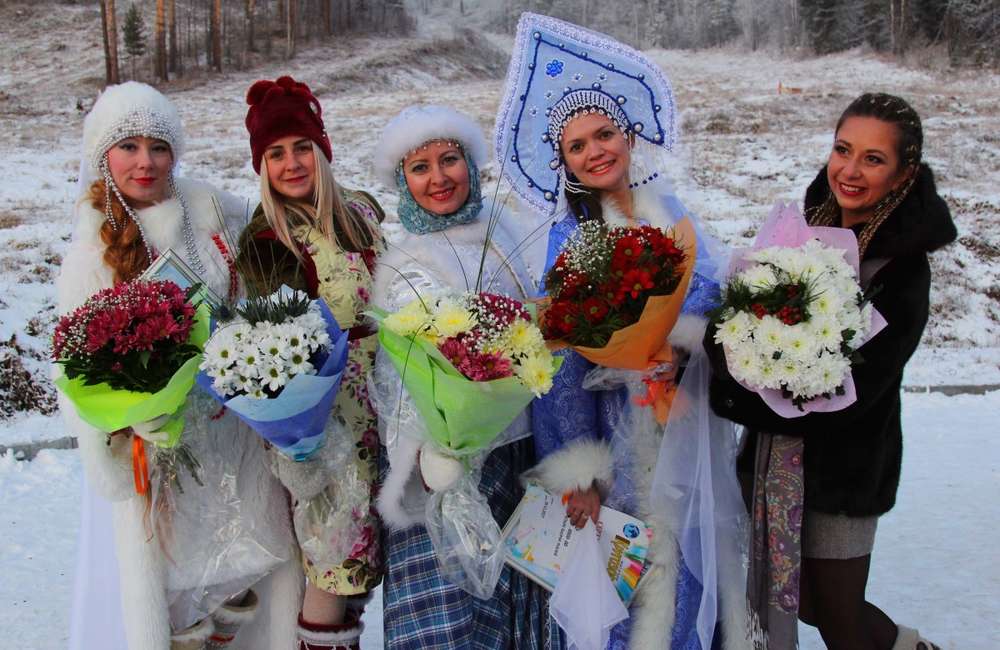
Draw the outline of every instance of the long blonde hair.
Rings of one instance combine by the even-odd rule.
[[[315,161],[315,185],[312,202],[291,200],[277,192],[270,186],[266,165],[266,155],[260,175],[261,205],[268,223],[278,238],[298,259],[302,260],[302,255],[290,232],[299,225],[310,225],[318,229],[324,237],[346,250],[360,252],[373,246],[376,237],[372,227],[359,215],[349,208],[344,199],[344,191],[335,180],[329,161],[316,143],[312,141],[312,149]]]

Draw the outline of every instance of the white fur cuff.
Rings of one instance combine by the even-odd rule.
[[[587,439],[571,442],[561,449],[550,454],[534,467],[521,475],[523,481],[536,482],[552,494],[558,495],[575,490],[585,490],[595,483],[602,494],[606,494],[613,481],[612,471],[613,461],[610,447],[606,442]]]
[[[364,629],[364,623],[358,620],[357,624],[346,629],[337,631],[315,631],[306,629],[300,625],[298,631],[300,640],[312,645],[323,646],[348,646],[359,641]]]
[[[241,605],[233,605],[225,604],[219,607],[212,615],[213,620],[217,623],[223,625],[241,625],[251,621],[254,617],[258,608],[258,598],[255,592],[249,591],[243,600]]]

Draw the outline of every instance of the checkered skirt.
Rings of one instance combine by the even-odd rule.
[[[493,596],[490,600],[480,600],[446,581],[438,570],[431,541],[424,526],[414,526],[404,530],[387,532],[385,547],[388,566],[383,584],[385,647],[392,650],[413,649],[461,649],[484,650],[549,648],[548,593],[523,575],[505,566]],[[497,523],[503,526],[523,495],[517,476],[535,462],[531,438],[497,448],[485,461],[479,488],[487,499]]]

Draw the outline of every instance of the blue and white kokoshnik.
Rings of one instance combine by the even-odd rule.
[[[553,18],[525,12],[519,20],[515,43],[496,123],[495,152],[503,174],[522,198],[545,215],[556,210],[564,179],[564,171],[559,149],[559,139],[568,120],[583,110],[606,115],[623,133],[634,135],[637,144],[646,143],[656,149],[670,151],[676,139],[676,110],[671,86],[661,70],[641,53],[606,36]]]

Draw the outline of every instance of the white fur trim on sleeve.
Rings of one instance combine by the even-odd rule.
[[[391,529],[404,529],[423,522],[424,516],[424,503],[426,496],[420,483],[419,473],[414,471],[417,463],[417,454],[421,443],[415,439],[400,436],[394,448],[389,451],[388,457],[390,468],[378,496],[377,507],[384,523]]]
[[[558,495],[578,489],[583,490],[596,483],[601,493],[606,493],[613,482],[613,460],[610,447],[606,442],[587,439],[572,442],[547,456],[534,467],[522,474],[522,480],[537,483],[552,494]]]

